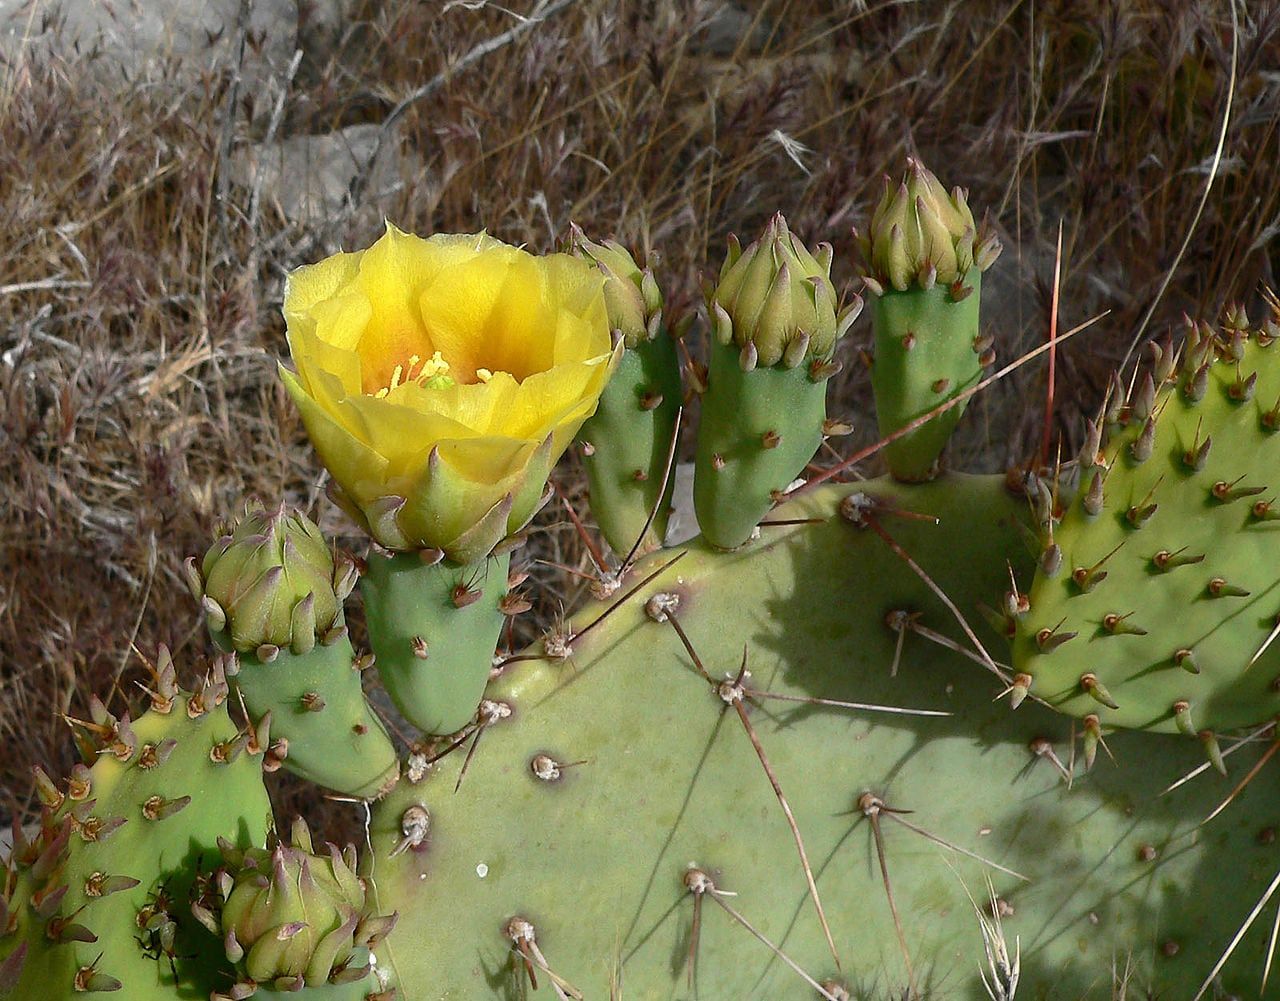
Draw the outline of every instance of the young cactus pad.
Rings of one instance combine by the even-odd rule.
[[[397,777],[396,752],[383,727],[366,702],[341,609],[355,582],[358,571],[348,556],[336,561],[319,528],[300,512],[268,511],[252,501],[235,527],[215,541],[197,569],[194,558],[186,562],[188,580],[216,644],[232,653],[225,661],[227,676],[255,722],[270,713],[274,733],[288,751],[283,766],[301,777],[347,795],[373,797]]]
[[[972,387],[994,357],[989,339],[982,339],[978,330],[982,273],[999,255],[1002,246],[994,235],[979,234],[964,192],[960,188],[948,193],[935,176],[916,159],[908,159],[908,173],[895,190],[886,176],[885,193],[871,220],[862,248],[870,270],[864,281],[872,297],[874,356],[872,375],[880,434],[887,437]],[[962,402],[887,445],[885,456],[890,472],[901,481],[929,480],[936,473],[939,457],[964,411]]]
[[[97,756],[91,767],[77,766],[64,784],[56,785],[40,772],[36,786],[45,809],[38,834],[31,840],[20,834],[6,868],[0,865],[0,998],[15,1001],[63,1001],[100,992],[133,1001],[158,1001],[205,996],[231,976],[216,939],[195,924],[188,908],[188,897],[199,861],[216,857],[219,838],[242,847],[262,843],[270,818],[270,807],[260,773],[265,734],[239,730],[226,713],[227,686],[215,669],[194,694],[177,690],[168,654],[162,651],[153,687],[152,708],[136,720],[111,715],[95,698],[90,719],[80,726],[82,748]]]
[[[1212,731],[1261,723],[1280,712],[1280,644],[1273,643],[1280,604],[1280,509],[1273,509],[1280,482],[1280,349],[1263,330],[1194,328],[1177,363],[1166,345],[1151,371],[1140,372],[1126,399],[1116,385],[1098,426],[1091,427],[1080,462],[1078,495],[1052,529],[1053,552],[1045,553],[1016,618],[1015,668],[1030,679],[1031,691],[1067,713],[1096,715],[1104,724],[1192,734],[1212,743]],[[1049,524],[1042,525],[1044,546],[1050,547]]]
[[[524,997],[532,981],[559,997],[812,999],[818,997],[987,999],[983,975],[1012,996],[1011,969],[1020,951],[1019,999],[1109,997],[1119,979],[1160,996],[1190,998],[1280,864],[1280,851],[1257,836],[1273,813],[1268,792],[1255,784],[1224,816],[1197,828],[1225,791],[1203,775],[1163,798],[1159,791],[1198,764],[1196,750],[1169,738],[1137,734],[1108,737],[1114,757],[1084,775],[1070,741],[1080,727],[1030,701],[1015,713],[950,612],[885,540],[901,545],[966,614],[1009,574],[1005,556],[1020,549],[1015,522],[1023,508],[995,478],[952,477],[909,489],[882,481],[817,491],[785,509],[787,516],[821,518],[822,523],[779,529],[729,555],[697,543],[558,660],[513,663],[486,695],[510,714],[493,713],[456,792],[465,753],[450,754],[415,783],[407,778],[376,807],[366,876],[401,923],[378,951],[378,968],[415,1001]],[[1254,989],[1266,935],[1254,928],[1222,975],[1223,990]],[[816,697],[946,712],[932,717],[865,712],[804,701]],[[829,946],[793,833],[770,780],[787,798],[831,935]],[[582,631],[604,610],[597,605],[571,620]],[[702,677],[676,629],[677,622],[713,683]],[[937,516],[938,524],[893,515],[896,508]],[[840,517],[841,499],[853,489],[859,497],[844,506],[864,527]],[[648,574],[673,557],[666,552],[636,571]],[[979,624],[978,634],[992,651],[999,639]],[[447,915],[448,934],[422,934]],[[786,953],[775,955],[745,924]]]
[[[228,960],[236,965],[238,977],[233,987],[213,995],[212,1001],[236,1001],[276,993],[297,993],[307,998],[362,1001],[379,987],[371,971],[370,952],[395,923],[395,915],[378,915],[367,900],[365,883],[355,874],[356,854],[353,845],[341,851],[331,843],[324,854],[316,854],[307,824],[299,818],[294,822],[289,843],[277,838],[265,849],[223,846],[222,866],[204,899],[193,908],[203,922],[222,939]]]
[[[588,474],[592,512],[612,550],[624,558],[638,542],[642,552],[660,547],[668,522],[675,477],[665,475],[676,429],[676,416],[681,405],[682,388],[675,342],[662,330],[655,338],[625,351],[594,416],[587,421],[580,434],[584,466]]]
[[[821,441],[828,379],[840,368],[832,357],[837,344],[862,309],[859,298],[840,308],[830,278],[832,248],[821,244],[815,256],[790,232],[780,213],[771,219],[762,237],[741,251],[735,239],[707,305],[713,332],[695,462],[694,507],[705,540],[720,549],[732,549],[744,543],[776,500],[812,458]]]
[[[661,546],[667,529],[674,478],[665,475],[683,395],[676,344],[663,322],[661,293],[649,262],[643,270],[622,246],[614,242],[593,244],[574,226],[574,243],[579,253],[593,261],[605,276],[604,289],[610,327],[625,347],[617,368],[605,387],[597,409],[579,431],[584,465],[589,479],[591,510],[606,540],[615,553],[624,559],[634,548],[643,553]]]
[[[384,554],[374,551],[369,554],[367,571],[360,582],[377,670],[386,690],[402,714],[427,734],[448,734],[462,729],[473,717],[487,683],[504,617],[501,603],[508,590],[509,552],[483,559],[471,566],[457,566],[434,557],[434,562],[425,562],[418,553]]]
[[[978,334],[982,275],[975,269],[971,271],[960,295],[947,285],[899,292],[892,290],[872,296],[871,312],[874,335],[874,352],[871,375],[880,433],[886,437],[972,387],[981,378],[983,355],[990,347]],[[907,482],[929,479],[936,471],[938,460],[966,407],[960,403],[885,447],[886,462],[896,477]]]

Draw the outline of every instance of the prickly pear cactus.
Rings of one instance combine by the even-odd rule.
[[[885,481],[819,492],[786,512],[822,523],[781,529],[729,555],[701,546],[655,556],[637,572],[661,572],[595,628],[604,605],[575,616],[567,657],[512,664],[486,695],[498,710],[474,734],[475,747],[410,774],[376,809],[366,876],[401,922],[378,953],[379,969],[413,1000],[522,997],[535,984],[561,998],[987,998],[984,977],[1003,998],[1109,998],[1122,981],[1158,996],[1190,997],[1279,863],[1280,853],[1258,833],[1272,821],[1268,790],[1249,789],[1229,813],[1198,829],[1225,789],[1202,777],[1164,798],[1160,790],[1197,765],[1196,748],[1152,735],[1113,736],[1108,759],[1084,775],[1075,725],[1030,701],[1016,712],[994,697],[1005,687],[949,610],[892,547],[900,545],[965,614],[1008,574],[1023,505],[995,479],[951,476],[908,490]],[[1221,984],[1239,992],[1255,981],[1259,933],[1248,936]],[[421,934],[447,912],[449,935]],[[983,646],[998,653],[998,636],[979,626]],[[905,517],[903,510],[937,517],[937,525]]]
[[[1081,460],[1079,494],[1059,517],[1047,486],[1042,489],[1042,557],[1027,591],[1006,598],[1010,627],[1015,628],[1014,663],[1032,692],[1059,708],[1105,727],[1120,726],[1197,735],[1217,758],[1216,730],[1262,723],[1280,711],[1280,645],[1273,644],[1280,608],[1276,566],[1280,564],[1280,509],[1272,510],[1280,483],[1280,358],[1272,330],[1252,328],[1239,315],[1220,330],[1194,326],[1178,356],[1167,344],[1127,393],[1116,383],[1099,422],[1090,426]]]
[[[227,685],[215,669],[194,693],[178,690],[172,662],[163,650],[151,684],[151,709],[137,719],[111,714],[94,698],[90,719],[76,722],[81,746],[93,765],[77,767],[62,785],[38,773],[37,787],[44,809],[38,832],[30,839],[20,830],[6,868],[0,868],[0,998],[55,1000],[97,992],[146,1001],[206,995],[230,974],[216,941],[194,922],[187,903],[199,864],[217,855],[216,841],[245,847],[262,842],[270,820],[270,807],[260,773],[268,734],[236,727],[226,712]]]
[[[877,212],[868,237],[879,366],[874,381],[891,478],[788,491],[799,498],[765,519],[827,432],[824,396],[837,342],[858,312],[830,287],[830,248],[811,254],[776,216],[759,242],[731,256],[707,304],[713,333],[698,438],[694,501],[704,539],[600,570],[595,593],[619,597],[581,610],[528,652],[494,658],[505,617],[529,607],[508,564],[556,458],[593,411],[593,506],[615,552],[657,545],[681,389],[653,278],[618,247],[577,241],[588,258],[539,259],[484,236],[415,238],[391,229],[375,247],[295,272],[285,302],[298,376],[284,376],[346,505],[374,541],[361,581],[369,638],[386,691],[419,734],[403,769],[365,700],[341,610],[354,578],[306,519],[256,509],[187,572],[222,654],[194,694],[180,693],[167,658],[150,679],[151,710],[135,722],[95,701],[77,731],[86,762],[61,786],[39,774],[40,828],[19,838],[0,876],[0,998],[63,1000],[79,993],[232,1001],[291,993],[311,1001],[561,998],[1073,1001],[1111,997],[1235,997],[1254,990],[1276,940],[1256,918],[1280,886],[1273,787],[1257,779],[1280,745],[1273,726],[1242,736],[1221,732],[1273,719],[1279,709],[1274,475],[1280,467],[1280,330],[1231,313],[1221,332],[1194,327],[1180,356],[1166,346],[1127,394],[1117,382],[1077,464],[1005,478],[939,474],[941,454],[965,391],[991,359],[977,332],[978,277],[999,244],[976,230],[965,200],[916,164]],[[289,844],[272,840],[261,772],[282,764],[365,802],[366,850],[318,851],[300,820]],[[1245,778],[1228,789],[1179,730],[1198,735],[1219,770],[1231,754]],[[243,730],[230,722],[226,673],[250,716]]]

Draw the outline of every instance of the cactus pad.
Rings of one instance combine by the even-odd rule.
[[[360,583],[377,670],[386,690],[405,717],[428,734],[446,734],[462,729],[473,717],[491,671],[493,655],[504,619],[501,602],[508,590],[509,552],[484,558],[472,565],[458,566],[439,559],[439,553],[426,562],[416,553],[385,554],[375,551],[369,554],[367,571]]]
[[[239,730],[227,716],[227,683],[214,671],[193,694],[177,690],[171,662],[163,652],[153,685],[152,709],[136,720],[111,714],[95,698],[89,719],[79,726],[82,749],[96,758],[91,767],[77,766],[64,785],[56,785],[40,772],[37,783],[45,814],[33,839],[19,835],[6,870],[0,869],[0,969],[13,975],[0,975],[0,998],[60,1000],[86,993],[113,993],[130,1001],[165,1001],[180,996],[206,995],[230,974],[214,940],[195,924],[186,905],[199,860],[216,856],[215,840],[246,847],[263,842],[271,812],[261,777],[261,756],[267,735]]]
[[[1196,832],[1224,790],[1202,777],[1162,799],[1159,790],[1198,762],[1195,749],[1161,736],[1117,735],[1110,744],[1119,764],[1064,780],[1072,760],[1073,722],[1031,702],[1016,714],[992,699],[1002,682],[940,643],[970,646],[951,613],[885,541],[892,538],[965,610],[1008,575],[1004,554],[1016,551],[1016,502],[992,479],[951,477],[908,490],[880,480],[857,487],[862,530],[837,516],[843,490],[823,490],[786,510],[823,523],[781,530],[726,556],[696,545],[555,662],[514,663],[486,694],[511,710],[483,731],[456,794],[463,753],[409,774],[376,809],[366,878],[402,921],[378,952],[379,969],[416,1001],[523,997],[534,983],[560,998],[985,998],[983,949],[1007,946],[1004,981],[1020,949],[1020,998],[1108,997],[1120,979],[1163,996],[1190,997],[1280,863],[1280,853],[1256,837],[1272,811],[1264,791],[1251,787],[1233,810]],[[1265,932],[1255,928],[1223,975],[1223,989],[1255,981]],[[804,701],[816,697],[940,711],[952,716],[912,717]],[[831,934],[829,946],[788,817],[794,818]],[[893,516],[900,507],[937,516],[941,525]],[[572,620],[581,631],[603,610],[596,606]],[[449,934],[422,934],[446,919]]]
[[[1212,743],[1212,731],[1261,723],[1280,711],[1280,644],[1271,644],[1280,610],[1280,508],[1275,507],[1280,481],[1280,349],[1264,330],[1194,328],[1177,365],[1168,348],[1160,350],[1153,372],[1140,374],[1126,400],[1116,388],[1102,418],[1103,434],[1091,430],[1081,461],[1079,493],[1052,529],[1053,551],[1047,552],[1026,594],[1015,599],[1014,666],[1031,680],[1031,691],[1067,713],[1096,716],[1102,725],[1190,733]]]

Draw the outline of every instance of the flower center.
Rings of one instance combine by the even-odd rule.
[[[429,389],[439,389],[454,385],[455,381],[449,374],[450,366],[443,358],[440,352],[436,350],[430,358],[424,359],[417,354],[411,354],[405,364],[397,364],[393,371],[388,385],[377,390],[373,395],[377,398],[385,398],[392,391],[403,385],[414,383]]]

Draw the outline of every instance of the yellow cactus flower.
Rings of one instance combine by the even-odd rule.
[[[335,499],[383,546],[394,550],[439,549],[454,563],[468,564],[487,555],[501,540],[524,527],[539,508],[551,468],[596,406],[618,354],[611,346],[601,273],[588,262],[563,253],[538,257],[482,234],[415,237],[388,225],[385,235],[364,251],[338,254],[290,274],[283,307],[296,374],[281,366],[281,378],[298,407],[313,444],[336,484]]]

